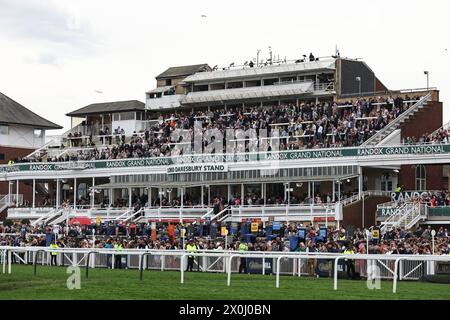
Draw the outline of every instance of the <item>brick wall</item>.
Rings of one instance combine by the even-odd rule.
[[[355,228],[362,227],[362,201],[358,201],[343,208],[343,220],[342,225],[345,227],[352,226]],[[388,197],[377,196],[364,199],[364,227],[368,227],[372,226],[376,224],[376,209],[378,204],[384,203],[390,201],[390,198]]]
[[[435,101],[428,104],[411,118],[404,123],[401,128],[401,139],[408,137],[414,137],[417,139],[423,134],[431,133],[442,126],[443,116],[443,106],[442,102],[437,102]],[[438,190],[444,188],[444,183],[442,171],[442,165],[426,165],[426,188],[429,190]],[[405,189],[410,190],[415,190],[416,165],[402,165],[399,176],[399,183],[404,186]]]

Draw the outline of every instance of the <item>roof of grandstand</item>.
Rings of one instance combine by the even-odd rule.
[[[214,79],[213,80],[235,78],[268,74],[279,73],[288,73],[300,71],[319,70],[325,69],[334,70],[335,68],[335,59],[329,58],[324,60],[314,61],[310,61],[299,63],[292,63],[276,65],[271,65],[260,67],[249,67],[241,69],[229,69],[198,73],[191,75],[183,80],[187,82],[206,81]]]
[[[160,79],[171,78],[175,77],[188,76],[193,74],[197,72],[206,71],[210,71],[211,69],[208,64],[199,64],[195,65],[191,65],[183,66],[171,67],[166,70],[162,73],[157,76],[156,79]]]
[[[72,117],[83,116],[93,114],[99,114],[107,112],[108,113],[120,112],[131,111],[140,111],[145,110],[145,104],[137,100],[130,100],[128,101],[120,101],[100,103],[91,104],[77,110],[71,112],[65,115]]]
[[[0,124],[17,124],[36,127],[36,128],[55,129],[62,129],[62,127],[41,117],[12,99],[5,95],[0,92],[0,112],[1,116],[0,120]]]

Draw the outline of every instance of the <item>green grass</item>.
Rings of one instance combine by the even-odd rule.
[[[144,271],[144,279],[140,282],[138,270],[124,270],[90,269],[88,280],[85,276],[85,269],[81,268],[81,290],[68,290],[66,286],[67,275],[66,268],[58,267],[38,266],[37,275],[33,276],[33,266],[12,265],[12,274],[0,274],[0,299],[154,299],[272,299],[390,299],[450,299],[450,285],[419,282],[415,281],[399,281],[396,295],[392,293],[392,281],[382,281],[380,290],[368,290],[365,281],[338,280],[338,291],[333,291],[333,280],[329,278],[316,278],[285,276],[280,276],[280,288],[275,288],[275,276],[232,274],[231,287],[226,287],[226,274],[203,273],[201,272],[185,273],[185,283],[180,285],[180,273],[175,271]]]

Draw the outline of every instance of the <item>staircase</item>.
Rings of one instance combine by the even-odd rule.
[[[121,221],[126,219],[127,220],[128,220],[129,216],[133,214],[134,213],[134,209],[132,208],[126,211],[122,214],[113,219],[111,220],[113,221],[117,221],[115,222]],[[140,211],[139,209],[138,213]]]
[[[391,196],[391,192],[387,191],[375,190],[366,190],[361,193],[361,198],[358,197],[358,193],[350,197],[343,199],[340,201],[343,207],[345,207],[352,204],[357,202],[365,198],[365,199],[369,197],[376,196],[384,196],[389,197]]]
[[[12,194],[10,195],[0,195],[0,213],[1,213],[6,209],[11,206],[13,206],[17,204],[20,205],[22,205],[23,201],[23,196],[22,194],[16,195],[18,194]]]
[[[433,94],[429,93],[423,97],[413,105],[394,120],[387,125],[381,130],[364,142],[361,146],[376,146],[393,132],[401,127],[402,124],[409,119],[416,113],[425,107],[430,100],[431,102],[432,95]]]
[[[35,226],[36,226],[40,224],[44,224],[45,225],[52,220],[58,216],[61,215],[64,210],[65,209],[52,209],[47,213],[42,216],[36,220],[30,225]]]
[[[397,228],[403,228],[407,230],[413,227],[421,220],[427,219],[424,211],[424,205],[417,203],[403,203],[398,210],[398,214],[390,216],[386,220],[381,223],[381,230],[382,234],[390,230]]]
[[[8,195],[0,195],[0,213],[4,211],[9,205],[9,199]]]

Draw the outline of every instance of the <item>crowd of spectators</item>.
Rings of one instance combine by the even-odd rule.
[[[259,134],[259,130],[266,129],[269,137],[273,129],[278,129],[280,134],[279,150],[290,150],[358,146],[399,116],[420,97],[411,98],[406,95],[405,99],[389,97],[385,98],[381,97],[368,99],[362,98],[338,104],[334,102],[304,103],[298,106],[292,104],[275,106],[219,109],[207,111],[178,111],[171,114],[160,115],[158,119],[152,122],[150,128],[138,133],[134,132],[128,142],[123,128],[116,128],[110,135],[110,130],[107,126],[103,127],[98,136],[88,135],[83,143],[83,133],[70,133],[68,145],[63,147],[84,147],[84,149],[46,157],[39,156],[16,159],[16,162],[38,162],[42,161],[53,162],[85,160],[115,159],[170,156],[174,150],[175,144],[186,143],[182,138],[172,134],[176,129],[181,129],[194,135],[195,122],[201,123],[201,130],[217,129],[221,132],[224,139],[224,150],[215,150],[215,152],[226,152],[226,129],[255,129]],[[250,148],[246,141],[246,152]],[[94,143],[96,136],[99,143]],[[208,142],[204,142],[204,148]]]
[[[418,137],[419,138],[413,137],[407,137],[402,139],[402,143],[405,144],[432,144],[449,143],[450,141],[450,137],[448,129],[440,128],[435,132],[430,134],[426,133]]]
[[[431,227],[424,228],[420,227],[415,230],[407,230],[400,228],[388,231],[382,235],[380,239],[376,239],[370,234],[366,240],[366,229],[351,229],[328,227],[326,238],[319,231],[319,227],[312,225],[304,225],[300,223],[280,223],[280,229],[276,231],[271,228],[260,225],[258,232],[249,237],[249,225],[242,223],[232,232],[232,240],[225,243],[225,239],[220,234],[220,224],[173,224],[171,233],[168,223],[157,223],[156,238],[152,240],[150,223],[122,225],[110,222],[99,225],[81,225],[77,224],[66,226],[62,224],[58,226],[59,234],[56,241],[60,247],[99,248],[106,248],[108,243],[120,241],[124,248],[157,249],[183,249],[182,229],[186,228],[186,239],[193,239],[197,245],[198,249],[211,250],[219,250],[223,249],[238,250],[239,242],[246,242],[250,251],[289,251],[312,252],[341,252],[346,248],[352,248],[355,253],[366,254],[368,249],[370,254],[432,254],[432,244]],[[29,223],[25,224],[17,223],[10,226],[0,226],[0,245],[23,246],[49,246],[51,242],[55,240],[52,228],[39,226],[31,227]],[[450,250],[450,234],[447,228],[441,227],[437,230],[434,242],[435,254],[448,254]],[[304,237],[300,236],[299,230],[304,230]],[[294,243],[291,237],[296,237]],[[367,239],[370,245],[367,249]],[[95,241],[93,235],[93,229],[95,234]]]

